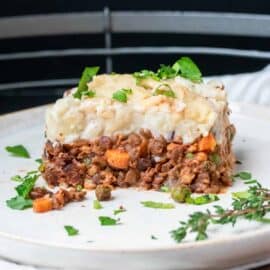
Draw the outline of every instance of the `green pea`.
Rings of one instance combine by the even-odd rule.
[[[175,186],[171,191],[171,196],[173,200],[180,203],[184,203],[187,198],[190,197],[191,193],[190,187],[184,186],[178,185],[180,186]]]

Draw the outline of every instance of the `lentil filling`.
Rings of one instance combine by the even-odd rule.
[[[192,192],[203,193],[217,193],[221,192],[223,188],[232,185],[231,175],[235,160],[231,150],[231,146],[232,136],[235,132],[234,126],[230,124],[227,128],[224,142],[220,145],[216,144],[214,136],[211,132],[207,137],[201,137],[190,144],[183,144],[181,138],[173,137],[168,141],[162,136],[156,137],[148,130],[143,129],[136,133],[132,133],[128,135],[118,135],[111,137],[103,136],[92,141],[84,140],[78,140],[70,144],[53,144],[49,141],[46,143],[43,157],[44,167],[43,175],[49,185],[56,186],[63,184],[74,187],[80,185],[88,189],[95,189],[97,185],[104,184],[113,187],[138,187],[144,189],[150,189],[159,190],[162,185],[174,186],[179,184],[189,186]]]

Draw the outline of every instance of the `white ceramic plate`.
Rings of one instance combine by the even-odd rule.
[[[123,190],[119,189],[113,192],[114,200],[103,203],[104,208],[100,210],[94,210],[91,205],[94,198],[93,192],[89,192],[86,201],[67,205],[63,210],[50,212],[42,214],[34,214],[31,209],[20,211],[13,210],[6,207],[5,201],[16,194],[13,187],[17,184],[9,180],[11,176],[38,168],[35,159],[41,156],[44,138],[44,123],[43,118],[45,106],[0,117],[0,256],[17,261],[35,265],[91,269],[123,269],[127,267],[131,269],[181,269],[224,268],[241,265],[268,258],[270,253],[270,226],[260,224],[253,222],[241,221],[233,228],[229,226],[210,226],[209,240],[198,242],[193,241],[193,235],[181,244],[177,244],[171,239],[169,231],[177,227],[180,220],[186,220],[189,214],[197,210],[211,208],[213,204],[204,206],[179,205],[174,209],[166,210],[145,208],[139,203],[144,200],[152,200],[166,202],[172,202],[168,194],[159,192],[149,191]],[[270,187],[270,157],[270,110],[253,105],[232,104],[232,122],[237,126],[237,134],[234,144],[234,149],[238,158],[244,163],[236,169],[251,171],[256,178],[265,186]],[[128,211],[119,215],[122,224],[117,226],[101,227],[97,217],[101,215],[113,216],[113,211],[122,204]],[[24,144],[29,150],[33,159],[25,159],[12,157],[3,149],[6,145]],[[228,206],[231,201],[231,191],[247,189],[239,180],[225,195],[220,195],[221,199],[217,204]],[[80,235],[73,237],[68,237],[64,229],[64,225],[71,225],[79,229]],[[157,236],[157,240],[151,239],[151,235]]]

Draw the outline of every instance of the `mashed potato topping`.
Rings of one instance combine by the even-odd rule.
[[[119,133],[126,134],[132,132],[136,132],[142,128],[150,129],[154,135],[162,135],[166,138],[170,138],[171,134],[180,135],[185,143],[191,142],[201,135],[206,136],[211,129],[216,130],[218,134],[220,122],[227,112],[227,106],[226,95],[222,85],[216,82],[202,83],[194,83],[179,76],[171,79],[157,81],[150,78],[142,80],[140,84],[136,84],[136,80],[132,75],[126,74],[113,74],[109,75],[96,75],[88,85],[88,89],[95,92],[95,98],[83,97],[82,100],[74,98],[72,94],[76,89],[72,89],[71,93],[60,99],[46,111],[46,136],[50,141],[64,143],[69,143],[77,139],[87,139],[91,140],[102,135],[110,136]],[[128,99],[126,103],[120,102],[112,98],[113,93],[123,88],[126,89],[132,89],[132,93],[128,95]],[[164,84],[169,85],[175,94],[175,98],[162,95],[153,95],[156,90]]]

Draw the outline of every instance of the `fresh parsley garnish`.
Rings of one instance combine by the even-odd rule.
[[[22,145],[16,145],[14,146],[9,146],[5,147],[6,151],[10,153],[11,155],[15,157],[30,158],[30,155],[26,148]]]
[[[24,197],[20,196],[16,196],[6,201],[7,206],[10,208],[18,210],[24,210],[24,209],[32,207],[32,200],[30,199],[25,199]]]
[[[95,200],[93,202],[93,208],[98,210],[103,208],[100,202],[101,201]]]
[[[176,61],[172,67],[173,70],[175,70],[176,74],[188,79],[189,79],[195,82],[201,82],[202,80],[202,75],[197,65],[193,62],[191,58],[187,57],[181,57],[180,59]]]
[[[160,79],[157,74],[152,71],[148,70],[140,70],[142,71],[136,72],[132,75],[136,78],[136,83],[138,84],[143,80],[149,78],[149,77],[155,80],[159,81]]]
[[[200,196],[192,198],[191,196],[186,198],[185,202],[189,204],[200,205],[212,203],[212,202],[220,200],[219,199],[219,197],[217,195],[213,194],[207,194]]]
[[[128,95],[132,94],[132,89],[127,89],[123,88],[113,93],[112,98],[120,102],[125,103],[126,103],[128,99]]]
[[[173,98],[176,98],[176,96],[174,92],[169,84],[162,84],[158,86],[154,92],[154,95],[162,95]]]
[[[118,209],[114,210],[114,215],[117,215],[121,213],[126,212],[126,209],[123,207],[119,207]]]
[[[100,222],[101,225],[104,226],[109,226],[118,225],[119,223],[119,219],[115,219],[107,216],[99,216],[98,218]]]
[[[25,198],[27,198],[29,194],[33,188],[36,182],[36,181],[40,175],[38,174],[31,173],[31,174],[28,173],[24,178],[23,182],[15,188],[15,189],[20,197],[21,196]]]
[[[24,178],[23,177],[19,175],[14,175],[16,176],[12,176],[11,179],[12,181],[19,182],[23,182]]]
[[[194,82],[201,82],[202,80],[202,75],[197,65],[193,62],[191,58],[187,57],[181,57],[180,59],[175,62],[172,66],[168,65],[161,65],[159,69],[155,72],[148,70],[143,70],[139,72],[135,72],[133,75],[136,79],[137,84],[138,84],[144,79],[151,78],[157,81],[161,81],[160,80],[173,78],[177,76],[180,76],[188,79]]]
[[[174,204],[170,203],[155,202],[153,201],[142,201],[141,204],[145,207],[151,208],[162,209],[171,209],[175,208]]]
[[[99,69],[100,68],[96,66],[94,67],[86,67],[83,72],[77,89],[73,96],[75,98],[81,99],[84,96],[90,97],[94,97],[96,93],[91,90],[88,90],[88,86],[87,83],[91,81],[94,76],[98,73]]]
[[[162,79],[166,79],[173,78],[175,77],[177,73],[176,72],[172,67],[168,65],[169,66],[161,64],[160,68],[158,69],[157,74],[158,78]]]
[[[10,199],[6,201],[7,206],[13,209],[22,210],[27,208],[32,207],[32,201],[33,200],[29,199],[29,195],[35,184],[37,180],[40,175],[37,171],[32,171],[27,173],[24,177],[17,175],[11,178],[14,180],[21,182],[21,184],[16,187],[15,186],[16,193],[17,191],[17,196]]]
[[[79,230],[70,225],[65,225],[64,227],[69,237],[70,236],[75,236],[79,234]]]

